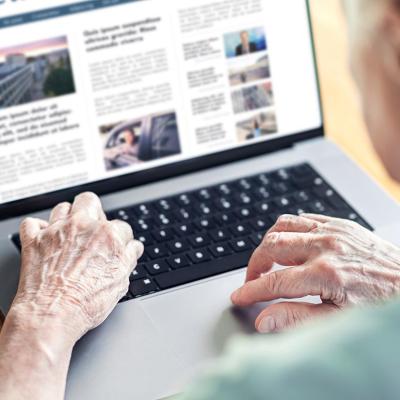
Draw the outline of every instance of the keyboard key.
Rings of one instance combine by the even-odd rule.
[[[171,200],[173,199],[162,199],[153,203],[155,208],[160,212],[168,212],[173,210],[176,206],[176,204]]]
[[[191,263],[188,258],[184,255],[176,255],[178,256],[171,257],[167,259],[167,263],[169,264],[171,268],[176,269],[185,267],[191,264]]]
[[[150,246],[145,249],[145,253],[151,258],[149,259],[155,259],[162,258],[168,255],[168,251],[165,246],[166,245],[159,244],[161,245]]]
[[[264,186],[270,186],[271,184],[271,178],[269,174],[263,173],[258,175],[255,178],[256,182],[259,183]]]
[[[134,233],[138,233],[147,232],[154,226],[154,220],[151,218],[145,218],[141,219],[137,219],[132,222],[132,226]]]
[[[158,225],[165,227],[169,226],[176,222],[176,216],[171,212],[164,212],[166,213],[157,214],[159,215],[155,216],[155,219]]]
[[[169,267],[167,263],[165,261],[161,260],[157,260],[156,262],[152,262],[148,263],[145,264],[145,267],[149,274],[154,275],[169,271]]]
[[[236,236],[242,236],[251,233],[251,230],[248,224],[244,223],[237,223],[239,224],[235,224],[229,227],[230,231]]]
[[[250,194],[246,193],[240,193],[234,197],[237,204],[246,206],[251,204],[254,203],[254,199],[253,198]]]
[[[188,194],[180,194],[182,195],[175,196],[174,199],[178,204],[184,207],[189,206],[195,201],[192,195]]]
[[[252,208],[248,207],[244,207],[246,208],[239,208],[235,213],[239,219],[248,219],[256,215]]]
[[[200,248],[205,246],[209,244],[210,243],[210,239],[208,235],[204,233],[200,234],[196,234],[192,236],[188,239],[192,246],[196,248]]]
[[[292,199],[291,201],[290,197],[282,196],[284,197],[280,197],[275,200],[276,207],[280,210],[284,211],[285,210],[292,205]]]
[[[264,217],[262,218],[254,218],[254,219],[250,221],[250,225],[252,226],[255,231],[259,231],[263,230],[266,231],[270,228],[272,227],[272,222],[267,218],[269,217]]]
[[[252,187],[252,183],[250,179],[245,178],[238,180],[238,184],[237,184],[240,190],[244,190],[247,191],[251,189]]]
[[[244,252],[224,257],[207,262],[193,265],[188,267],[179,269],[162,274],[155,277],[157,283],[162,290],[167,289],[192,282],[196,281],[223,273],[228,272],[245,267],[246,266],[251,255],[251,251]]]
[[[275,192],[282,195],[290,192],[291,190],[291,185],[285,182],[280,182],[272,185]]]
[[[228,230],[223,228],[219,229],[215,229],[210,232],[210,235],[213,241],[216,242],[226,241],[226,240],[230,239],[230,235],[231,236]]]
[[[140,218],[143,217],[147,217],[151,216],[151,215],[154,210],[154,208],[149,204],[140,204],[130,208],[131,212],[134,212],[132,213]]]
[[[131,274],[130,279],[131,281],[136,280],[142,279],[146,277],[147,277],[147,273],[143,264],[140,264],[135,268]]]
[[[201,250],[196,250],[188,253],[188,256],[191,261],[196,264],[204,262],[211,260],[211,256],[209,252],[205,249],[199,249]]]
[[[194,196],[197,197],[198,200],[203,201],[208,201],[213,199],[213,197],[211,189],[201,189],[201,190],[194,192]]]
[[[218,198],[215,202],[216,207],[221,211],[229,211],[233,210],[234,206],[234,205],[231,199],[228,199],[224,197],[220,197],[222,198]]]
[[[182,207],[184,208],[179,208],[174,214],[176,220],[182,222],[184,222],[192,220],[198,216],[198,215],[192,207]]]
[[[311,194],[310,194],[306,191],[299,191],[301,192],[297,192],[293,195],[293,199],[298,203],[301,203],[310,201],[311,199]]]
[[[208,216],[212,214],[215,207],[210,202],[208,203],[200,203],[194,207],[194,209],[198,215],[203,216]]]
[[[188,243],[185,239],[178,239],[168,243],[167,246],[170,251],[175,254],[182,253],[188,250],[190,247]]]
[[[231,252],[233,252],[228,243],[221,243],[223,244],[218,244],[210,246],[209,249],[212,255],[217,258],[226,256],[233,253]]]
[[[270,213],[275,207],[274,206],[271,202],[265,201],[263,201],[256,204],[255,207],[256,212],[260,214]]]
[[[311,208],[312,213],[320,214],[324,214],[328,212],[328,208],[326,204],[322,201],[314,201],[309,204],[310,210]]]
[[[170,228],[164,228],[166,229],[162,229],[155,231],[153,231],[152,234],[156,241],[159,242],[163,242],[172,240],[174,237],[174,233],[172,229]]]
[[[219,195],[224,196],[229,196],[233,194],[234,193],[234,189],[232,185],[228,184],[222,184],[217,186],[216,185],[215,189],[218,193],[219,191]]]
[[[250,239],[254,244],[255,246],[259,246],[261,243],[265,235],[264,233],[260,232],[250,235]]]
[[[254,195],[260,200],[265,200],[270,199],[273,195],[272,190],[269,189],[262,186],[255,189],[254,190]]]
[[[185,224],[181,224],[177,225],[174,227],[175,231],[178,235],[179,236],[185,236],[189,234],[191,234],[195,232],[195,228],[193,224],[189,223],[183,223]]]
[[[137,297],[152,293],[158,291],[158,288],[154,281],[150,278],[146,278],[141,280],[136,280],[132,282],[131,282],[129,290],[133,297]]]
[[[138,240],[143,243],[143,244],[147,246],[147,245],[151,245],[154,241],[154,240],[150,234],[142,232],[135,238]]]
[[[250,250],[254,247],[253,246],[250,240],[246,238],[242,238],[238,239],[231,241],[230,242],[231,247],[236,251],[234,252],[240,252],[248,250]]]
[[[211,217],[206,217],[208,218],[201,218],[195,221],[195,225],[197,226],[199,230],[207,230],[212,228],[215,227],[215,223]]]
[[[237,219],[234,213],[230,212],[225,212],[223,213],[217,214],[215,217],[216,222],[220,225],[228,225],[233,223],[237,221]]]

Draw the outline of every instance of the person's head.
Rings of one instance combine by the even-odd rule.
[[[350,60],[352,71],[360,92],[364,116],[366,121],[373,144],[391,176],[400,182],[400,0],[343,0],[349,26],[350,48]]]
[[[132,146],[134,144],[135,140],[135,136],[136,136],[134,132],[128,129],[127,129],[123,132],[123,136],[125,143]]]
[[[242,31],[240,34],[240,36],[241,42],[243,46],[248,46],[249,42],[249,33],[246,31]]]

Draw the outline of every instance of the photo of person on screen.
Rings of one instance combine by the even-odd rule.
[[[251,41],[250,40],[248,31],[242,31],[240,34],[241,44],[236,47],[236,56],[239,56],[256,52],[258,51],[256,43]]]

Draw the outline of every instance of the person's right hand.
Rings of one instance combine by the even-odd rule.
[[[13,311],[42,319],[61,321],[76,341],[89,330],[95,328],[105,320],[119,301],[128,291],[129,277],[143,251],[143,245],[134,239],[131,227],[123,221],[107,221],[98,197],[90,192],[78,195],[73,204],[63,203],[54,208],[48,222],[42,220],[29,218],[23,221],[20,231],[22,246],[22,261],[20,282],[16,297],[12,306]]]
[[[384,301],[400,294],[400,249],[394,245],[385,241],[355,222],[323,216],[305,214],[301,216],[287,215],[281,216],[273,227],[269,230],[261,244],[252,255],[249,263],[245,284],[231,295],[233,303],[238,306],[248,306],[260,302],[266,302],[281,299],[294,299],[309,296],[320,296],[321,304],[314,304],[285,301],[268,306],[257,318],[256,327],[261,333],[274,332],[298,326],[308,320],[350,307],[365,305]],[[270,271],[275,263],[288,268],[276,271]]]

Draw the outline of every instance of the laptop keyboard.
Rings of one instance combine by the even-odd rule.
[[[132,226],[136,238],[145,245],[145,252],[137,267],[130,277],[130,289],[121,302],[179,286],[245,267],[255,247],[259,245],[265,233],[282,214],[300,214],[306,212],[326,215],[353,220],[371,230],[371,226],[308,164],[298,165],[231,181],[180,194],[111,211],[106,214],[109,219],[122,219]],[[11,237],[16,246],[20,248],[20,237],[16,234]]]

